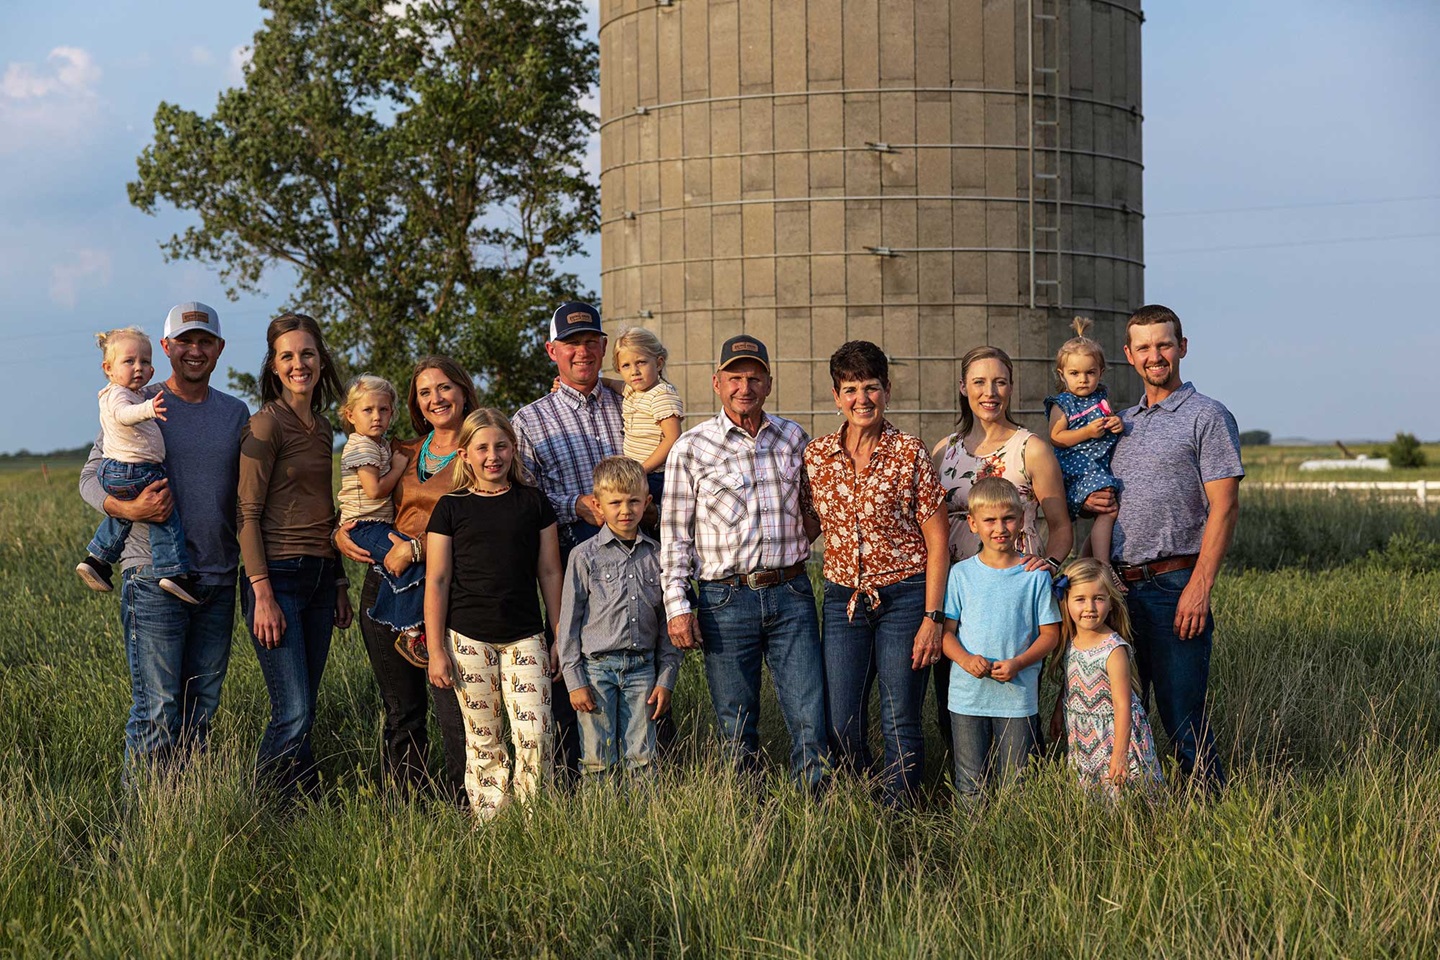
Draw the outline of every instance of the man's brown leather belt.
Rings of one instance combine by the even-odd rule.
[[[770,569],[718,579],[710,582],[725,584],[738,587],[742,586],[756,589],[778,585],[802,575],[806,572],[806,564],[803,560],[784,568]]]
[[[1181,555],[1157,559],[1146,564],[1132,565],[1117,565],[1115,569],[1125,582],[1135,582],[1171,572],[1193,568],[1198,560],[1198,555]]]

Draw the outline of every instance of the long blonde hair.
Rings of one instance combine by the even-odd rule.
[[[515,450],[507,475],[507,480],[513,485],[535,486],[523,463],[519,452],[518,437],[513,425],[503,412],[494,408],[479,408],[467,416],[460,431],[457,449],[461,454],[456,457],[453,463],[455,490],[474,488],[478,480],[478,476],[462,453],[478,430],[495,427],[503,432]]]
[[[1100,374],[1103,375],[1106,365],[1103,349],[1099,343],[1086,335],[1093,325],[1093,319],[1076,316],[1071,325],[1077,335],[1068,340],[1059,348],[1056,358],[1056,380],[1059,390],[1064,391],[1068,388],[1064,378],[1063,369],[1066,359],[1073,354],[1087,354],[1095,359],[1099,367]]]
[[[1110,602],[1110,610],[1104,624],[1125,641],[1127,655],[1130,659],[1132,688],[1138,693],[1142,692],[1133,650],[1132,626],[1124,598],[1115,586],[1105,565],[1100,560],[1093,558],[1083,558],[1072,561],[1063,568],[1062,577],[1066,579],[1065,594],[1060,603],[1062,619],[1062,642],[1067,649],[1078,631],[1068,607],[1069,591],[1079,585],[1097,582],[1102,585]]]

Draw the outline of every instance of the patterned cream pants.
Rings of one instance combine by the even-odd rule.
[[[447,636],[455,672],[455,690],[466,725],[466,789],[473,811],[482,821],[493,817],[513,800],[525,801],[536,791],[548,762],[553,726],[551,710],[551,681],[547,673],[548,651],[542,634],[497,647],[448,630]],[[501,702],[508,714],[515,755],[513,779],[502,735]]]

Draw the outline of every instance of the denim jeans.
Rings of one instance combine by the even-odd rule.
[[[963,800],[975,800],[986,785],[993,783],[1002,784],[1014,779],[1039,750],[1041,742],[1038,716],[1019,718],[1003,718],[966,715],[951,713],[951,722],[955,789]]]
[[[121,573],[120,611],[132,689],[132,703],[125,729],[125,782],[130,785],[141,766],[162,766],[178,753],[204,748],[229,662],[236,596],[235,583],[197,586],[198,604],[187,604],[161,589],[151,567],[131,567]]]
[[[583,772],[588,775],[603,775],[619,769],[622,763],[627,773],[649,774],[655,755],[655,724],[649,719],[651,710],[646,701],[654,689],[656,678],[655,656],[653,652],[622,652],[592,655],[585,659],[586,672],[596,709],[592,713],[576,713]]]
[[[1174,619],[1180,596],[1193,573],[1186,568],[1130,583],[1126,601],[1131,620],[1137,665],[1146,700],[1153,689],[1155,704],[1182,770],[1187,777],[1198,773],[1210,788],[1224,787],[1225,773],[1215,747],[1206,712],[1206,700],[1214,624],[1213,616],[1209,617],[1200,636],[1182,641],[1174,632]]]
[[[191,565],[179,512],[173,511],[165,522],[148,524],[152,559],[151,570],[156,578],[180,576],[190,571]],[[128,463],[104,458],[101,462],[98,478],[105,493],[122,501],[134,500],[149,485],[166,477],[163,465],[156,463]],[[133,525],[130,520],[107,516],[100,524],[87,549],[88,554],[111,565],[118,562]]]
[[[352,541],[368,552],[375,561],[371,567],[379,574],[381,581],[372,605],[365,608],[365,614],[376,622],[398,631],[411,629],[423,625],[424,576],[426,567],[420,563],[413,563],[397,578],[380,562],[394,544],[388,537],[392,532],[408,543],[412,539],[400,533],[389,522],[374,520],[358,522],[349,532]]]
[[[813,591],[808,578],[802,575],[779,585],[754,589],[710,581],[700,581],[696,613],[703,645],[707,680],[723,738],[734,751],[741,770],[757,768],[760,751],[758,728],[762,662],[769,665],[781,712],[791,739],[790,763],[793,776],[804,786],[819,787],[830,763],[825,734],[823,652],[820,644]]]
[[[913,643],[925,611],[925,573],[920,573],[894,584],[879,588],[880,606],[874,610],[863,596],[857,605],[853,622],[847,618],[847,607],[854,589],[825,581],[823,641],[830,743],[839,765],[864,772],[872,763],[867,737],[866,709],[873,680],[878,678],[880,689],[880,719],[884,748],[884,783],[886,799],[890,804],[909,805],[923,780],[924,744],[921,713],[929,669],[912,670]]]
[[[333,558],[309,556],[268,561],[267,568],[274,595],[286,622],[280,644],[269,649],[254,638],[254,591],[247,578],[244,583],[242,607],[270,699],[270,718],[258,747],[256,769],[259,781],[273,785],[282,795],[292,795],[297,788],[312,790],[319,781],[310,739],[319,690],[329,651],[334,621],[336,563]]]
[[[464,722],[453,690],[434,688],[428,682],[426,670],[413,666],[395,650],[394,643],[398,632],[363,615],[360,619],[361,633],[379,692],[382,708],[382,771],[389,784],[418,791],[429,784],[427,761],[429,737],[427,703],[431,703],[440,728],[444,755],[444,778],[439,790],[447,800],[464,803],[466,762]],[[372,609],[383,581],[373,565],[364,578],[360,598],[360,610]]]

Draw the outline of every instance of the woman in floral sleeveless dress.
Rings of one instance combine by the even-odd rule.
[[[1014,383],[1013,364],[1004,350],[984,345],[971,350],[961,358],[960,416],[956,432],[938,443],[932,452],[946,497],[951,563],[966,559],[979,552],[979,539],[968,529],[967,514],[969,492],[975,482],[991,475],[1008,479],[1019,492],[1024,513],[1020,548],[1030,570],[1045,566],[1057,569],[1072,549],[1073,533],[1059,464],[1049,443],[1010,419],[1010,401]],[[949,714],[947,708],[950,660],[943,658],[934,667],[938,719],[944,743],[950,743]],[[1042,516],[1046,533],[1039,532]]]

